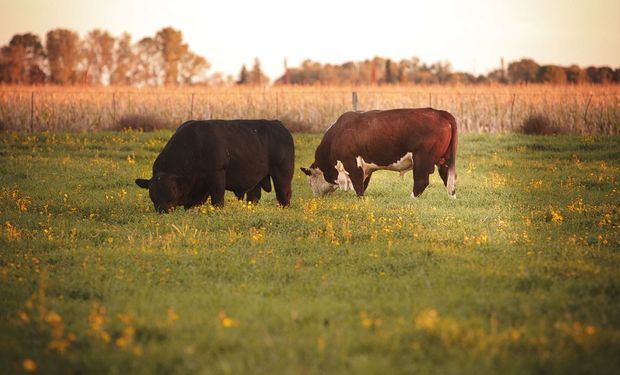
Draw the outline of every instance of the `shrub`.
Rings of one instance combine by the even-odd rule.
[[[551,120],[547,116],[540,114],[532,114],[525,118],[521,126],[520,131],[522,133],[530,135],[552,135],[560,133],[560,128]]]
[[[129,114],[121,117],[113,127],[112,130],[125,130],[123,129],[141,130],[146,132],[164,129],[176,128],[176,125],[171,123],[160,117],[154,115],[134,114]]]

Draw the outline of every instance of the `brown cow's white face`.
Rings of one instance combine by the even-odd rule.
[[[318,168],[311,167],[309,168],[303,168],[302,166],[301,170],[307,175],[307,178],[314,196],[323,196],[334,191],[338,188],[338,184],[333,184],[326,181],[323,172]]]

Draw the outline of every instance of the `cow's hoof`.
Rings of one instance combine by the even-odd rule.
[[[416,199],[416,197],[413,192],[410,194],[410,198],[414,200]]]

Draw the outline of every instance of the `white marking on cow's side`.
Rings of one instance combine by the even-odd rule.
[[[311,174],[307,178],[309,182],[312,192],[314,196],[322,196],[326,194],[334,191],[338,188],[338,184],[332,184],[326,181],[323,172],[318,168],[310,168]]]
[[[336,184],[337,184],[339,189],[344,191],[348,191],[352,189],[353,185],[351,180],[349,174],[344,167],[343,163],[338,159],[335,167],[338,172],[338,176],[336,180]]]
[[[387,170],[396,171],[400,172],[401,177],[407,172],[413,169],[413,154],[410,152],[408,152],[397,161],[386,166],[381,166],[371,162],[369,163],[364,160],[362,156],[357,156],[356,158],[357,166],[361,168],[363,172],[364,176],[364,180],[373,172],[377,170]]]

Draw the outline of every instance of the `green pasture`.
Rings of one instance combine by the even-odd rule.
[[[150,177],[152,162],[172,132],[130,132],[82,134],[0,132],[0,373],[81,374],[540,374],[620,374],[620,137],[461,135],[458,156],[457,200],[449,199],[437,173],[420,199],[411,200],[412,173],[376,172],[363,200],[341,191],[324,198],[313,198],[299,167],[309,165],[321,135],[295,134],[296,168],[290,209],[277,208],[274,193],[266,194],[257,206],[241,203],[229,192],[224,209],[204,206],[163,215],[155,214],[147,192],[134,185],[135,177]]]

